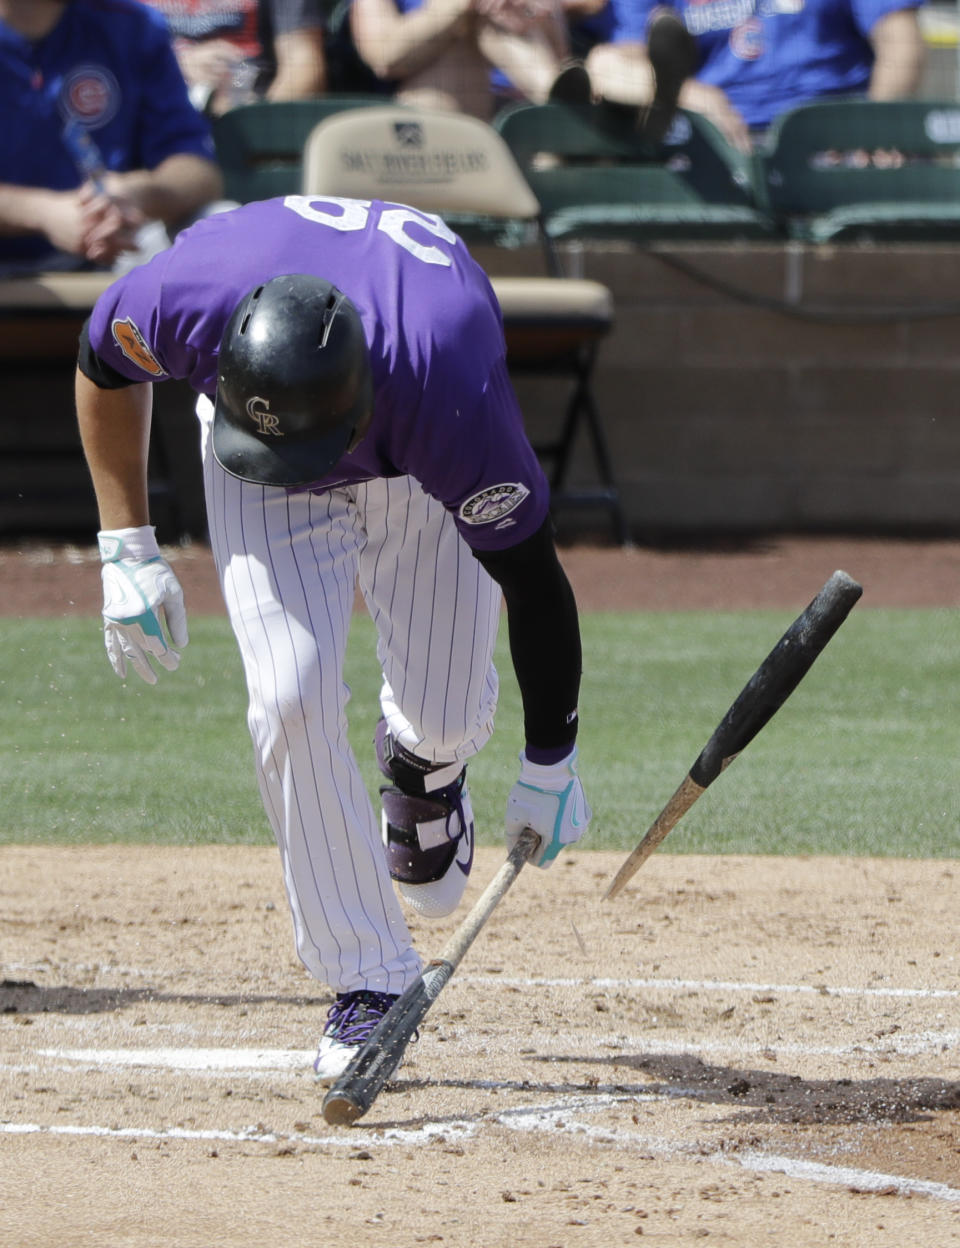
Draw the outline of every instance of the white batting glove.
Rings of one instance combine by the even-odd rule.
[[[105,644],[110,663],[118,676],[125,679],[128,662],[147,684],[156,684],[157,677],[149,661],[151,657],[166,670],[175,671],[181,656],[168,643],[165,631],[175,646],[188,644],[186,617],[181,586],[170,566],[161,556],[152,525],[133,528],[101,531],[98,536],[101,557],[104,598],[103,612]]]
[[[549,867],[562,848],[579,840],[586,831],[592,814],[577,773],[577,751],[575,747],[566,758],[553,765],[538,765],[527,760],[524,752],[520,756],[521,769],[519,779],[508,796],[505,826],[508,851],[512,848],[524,828],[532,828],[540,837],[540,845],[528,861],[543,868]]]

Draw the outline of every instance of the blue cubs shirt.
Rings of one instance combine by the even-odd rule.
[[[463,537],[476,550],[504,549],[533,534],[546,519],[550,488],[528,440],[507,370],[501,313],[490,283],[461,240],[437,216],[395,203],[307,196],[291,196],[253,203],[208,217],[180,233],[172,247],[115,281],[99,299],[90,321],[90,342],[97,355],[125,377],[142,382],[185,378],[198,393],[215,398],[219,342],[236,304],[255,286],[283,273],[307,273],[329,280],[347,294],[360,312],[370,353],[375,396],[372,424],[357,449],[344,457],[327,476],[305,488],[320,490],[376,478],[410,475],[454,514]]]
[[[781,112],[825,95],[862,94],[868,86],[874,58],[868,35],[878,19],[894,11],[919,7],[923,0],[681,0],[671,6],[682,15],[689,31],[697,38],[701,58],[697,79],[721,88],[751,128],[764,128]],[[659,0],[611,0],[615,7],[625,9],[622,21],[643,41],[646,22]]]
[[[121,172],[140,168],[153,169],[170,155],[186,153],[215,158],[208,122],[191,106],[164,18],[137,0],[70,0],[53,30],[40,41],[31,42],[0,20],[0,115],[7,120],[0,148],[0,182],[70,191],[84,180],[63,136],[69,122],[82,127],[96,146],[106,169]],[[54,250],[44,237],[38,236],[0,237],[0,261],[41,259]]]

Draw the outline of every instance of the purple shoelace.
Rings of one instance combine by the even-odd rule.
[[[342,1044],[351,1046],[365,1043],[372,1031],[396,1000],[396,995],[370,990],[358,990],[339,995],[328,1011],[324,1034],[332,1037]]]

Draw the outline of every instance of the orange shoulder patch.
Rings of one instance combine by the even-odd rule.
[[[125,356],[145,372],[154,377],[164,376],[164,372],[145,340],[141,332],[130,317],[123,319],[115,319],[111,326],[113,336],[117,345]]]

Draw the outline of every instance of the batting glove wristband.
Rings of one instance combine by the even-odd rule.
[[[180,661],[180,654],[168,644],[167,635],[176,647],[188,644],[186,617],[181,586],[169,565],[161,556],[152,525],[125,529],[102,531],[98,534],[104,595],[103,617],[106,650],[113,669],[120,678],[126,677],[128,659],[135,672],[148,684],[156,684],[157,677],[149,661],[151,657],[168,671],[175,671]]]
[[[549,867],[561,849],[579,840],[586,831],[592,814],[577,773],[577,751],[575,747],[566,758],[553,765],[538,765],[527,760],[524,752],[520,756],[521,769],[519,779],[508,796],[505,826],[508,850],[512,848],[520,834],[528,826],[540,835],[540,845],[528,861],[543,868]]]

